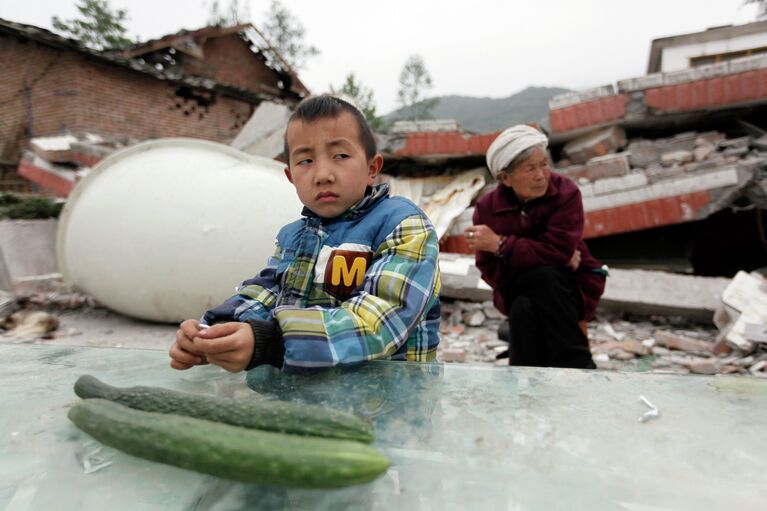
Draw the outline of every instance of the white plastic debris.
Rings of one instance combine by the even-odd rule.
[[[645,422],[653,418],[656,418],[660,416],[659,409],[651,403],[641,394],[638,399],[650,409],[639,417],[638,422]]]

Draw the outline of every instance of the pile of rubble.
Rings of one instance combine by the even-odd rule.
[[[642,320],[615,315],[600,314],[597,319],[588,323],[588,334],[593,358],[599,369],[625,371],[648,371],[659,373],[688,374],[737,374],[767,377],[767,344],[758,344],[750,353],[716,342],[720,334],[714,325],[708,326],[680,317],[653,316]],[[454,362],[505,366],[509,364],[508,356],[509,344],[498,338],[498,331],[503,319],[490,302],[483,303],[457,301],[444,303],[438,359],[443,362]]]
[[[68,289],[62,283],[59,290],[54,290],[52,285],[48,284],[46,289],[26,290],[19,293],[0,291],[0,334],[5,337],[27,338],[32,339],[38,338],[49,339],[53,338],[53,332],[59,327],[58,315],[64,311],[87,310],[99,307],[98,303],[90,296]]]
[[[599,369],[682,374],[735,374],[767,377],[767,279],[755,273],[740,272],[722,294],[722,305],[715,315],[713,324],[705,324],[682,316],[656,316],[632,317],[630,313],[600,312],[597,319],[588,324],[588,335],[594,360]],[[509,345],[498,337],[498,330],[505,318],[496,310],[491,302],[457,301],[443,301],[442,310],[441,339],[438,355],[440,361],[480,364],[507,365]]]
[[[562,151],[564,157],[556,162],[557,172],[568,176],[579,183],[584,199],[623,190],[639,188],[664,180],[722,168],[731,165],[748,170],[764,167],[767,163],[767,134],[757,138],[749,136],[727,139],[724,133],[714,131],[704,132],[683,132],[672,137],[651,140],[641,139],[627,140],[624,131],[618,127],[611,127],[584,136],[571,141],[564,145]]]

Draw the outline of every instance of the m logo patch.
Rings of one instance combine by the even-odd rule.
[[[326,292],[342,301],[347,299],[352,295],[353,291],[363,283],[365,274],[371,259],[371,252],[366,252],[336,249],[331,252],[326,268],[326,272],[324,278],[324,287]]]

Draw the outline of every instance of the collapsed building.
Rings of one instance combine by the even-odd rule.
[[[586,216],[584,234],[594,255],[611,265],[662,269],[706,275],[733,276],[739,269],[748,271],[767,266],[767,230],[764,211],[767,203],[767,21],[735,27],[723,27],[699,33],[655,40],[651,50],[649,74],[585,91],[562,94],[551,99],[548,118],[540,122],[540,127],[549,134],[551,154],[557,171],[572,178],[581,188]],[[484,188],[474,180],[454,180],[447,193],[433,176],[458,176],[473,168],[491,188],[490,175],[485,169],[484,154],[498,133],[475,134],[462,131],[455,121],[400,122],[384,141],[387,164],[384,171],[392,177],[396,187],[428,209],[457,209],[449,202],[466,190]],[[452,216],[441,246],[447,252],[469,253],[461,234],[471,220],[471,207]],[[662,71],[680,62],[695,66]],[[423,193],[425,188],[436,192],[433,197]]]
[[[0,79],[0,102],[3,114],[0,120],[0,164],[6,191],[45,191],[61,196],[67,195],[79,177],[75,169],[94,162],[56,158],[48,162],[64,166],[50,168],[32,156],[22,157],[23,150],[29,147],[31,138],[74,137],[75,141],[104,146],[96,154],[103,154],[105,148],[119,148],[145,139],[169,137],[193,137],[227,143],[233,139],[264,100],[293,106],[309,92],[291,68],[251,24],[226,27],[213,26],[193,31],[183,31],[118,51],[98,51],[44,29],[0,19],[0,59],[7,64]],[[38,140],[38,148],[49,155],[69,148],[70,139]]]

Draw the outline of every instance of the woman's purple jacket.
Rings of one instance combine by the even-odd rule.
[[[577,185],[567,178],[552,172],[547,190],[544,196],[534,199],[523,205],[516,197],[512,189],[500,183],[494,190],[478,199],[473,218],[474,225],[485,224],[497,234],[507,236],[499,251],[500,256],[484,251],[476,251],[476,263],[484,279],[493,289],[495,306],[504,314],[508,314],[512,298],[510,290],[515,275],[525,269],[544,266],[565,268],[576,248],[581,252],[581,263],[574,275],[575,282],[583,298],[582,319],[592,319],[605,285],[605,276],[592,270],[601,268],[602,264],[591,255],[583,239],[584,215],[581,194]]]

